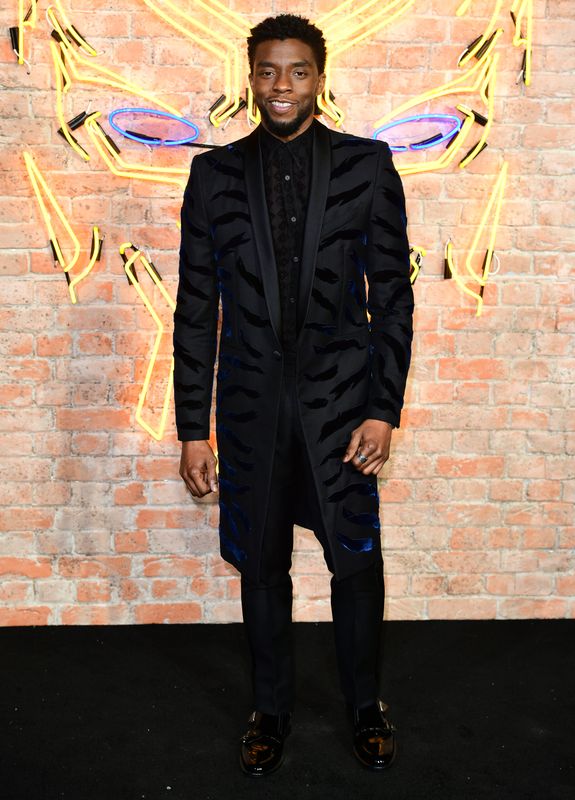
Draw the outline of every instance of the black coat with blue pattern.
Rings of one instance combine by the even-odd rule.
[[[337,579],[368,567],[380,547],[377,480],[342,461],[352,430],[367,418],[385,420],[398,427],[410,357],[413,303],[403,188],[386,143],[331,131],[315,120],[311,187],[301,263],[298,302],[297,382],[300,415]],[[257,129],[248,137],[194,157],[183,201],[179,283],[174,323],[174,379],[177,429],[179,440],[208,439],[220,301],[222,313],[216,389],[216,430],[219,463],[220,539],[222,557],[256,580],[271,476],[283,364],[280,340],[280,306],[278,282],[265,195]],[[295,522],[310,528],[310,511],[302,506],[296,510]]]

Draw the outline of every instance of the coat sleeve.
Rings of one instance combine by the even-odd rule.
[[[410,265],[404,192],[399,174],[394,166],[389,146],[384,142],[380,148],[369,223],[367,272],[368,288],[368,309],[370,316],[370,337],[371,367],[369,401],[365,417],[386,421],[395,427],[399,427],[405,387],[410,361],[413,330],[412,323],[414,302],[410,278]]]
[[[179,280],[174,318],[173,346],[174,362],[174,389],[176,424],[179,441],[204,440],[210,437],[210,416],[217,338],[218,306],[218,292],[212,240],[204,197],[205,175],[201,157],[195,157],[192,161],[189,180],[185,190],[181,212],[181,240],[179,264]]]

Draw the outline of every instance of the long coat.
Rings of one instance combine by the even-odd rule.
[[[364,476],[349,462],[342,462],[352,431],[366,418],[385,420],[398,427],[410,357],[413,303],[403,188],[386,143],[332,131],[314,120],[313,166],[299,282],[296,381],[300,416],[315,480],[316,495],[338,580],[369,566],[380,549],[379,500],[375,475]],[[174,321],[174,385],[178,438],[184,440],[208,439],[220,302],[222,317],[216,380],[216,433],[219,465],[220,547],[223,558],[257,581],[260,551],[270,488],[283,366],[278,278],[265,196],[258,128],[250,136],[194,157],[183,201],[178,295]],[[309,528],[312,515],[303,500],[310,492],[300,491],[294,521]]]

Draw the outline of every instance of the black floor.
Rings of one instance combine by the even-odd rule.
[[[575,798],[575,621],[417,622],[385,622],[383,699],[390,705],[388,716],[397,727],[398,759],[388,772],[375,775],[361,768],[351,753],[350,738],[337,684],[330,624],[296,624],[299,702],[283,768],[262,780],[249,779],[239,772],[236,747],[250,709],[246,643],[240,625],[198,625],[91,627],[7,628],[0,631],[0,800],[221,800],[251,798],[258,800],[372,800],[474,800],[478,798],[516,798],[520,800],[558,800]]]

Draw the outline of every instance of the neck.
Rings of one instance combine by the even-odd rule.
[[[274,137],[283,142],[287,142],[292,140],[296,138],[305,132],[312,124],[314,120],[314,116],[312,115],[305,121],[302,124],[295,132],[290,134],[286,136],[283,136],[269,129],[262,118],[261,123],[260,123],[267,133]]]

